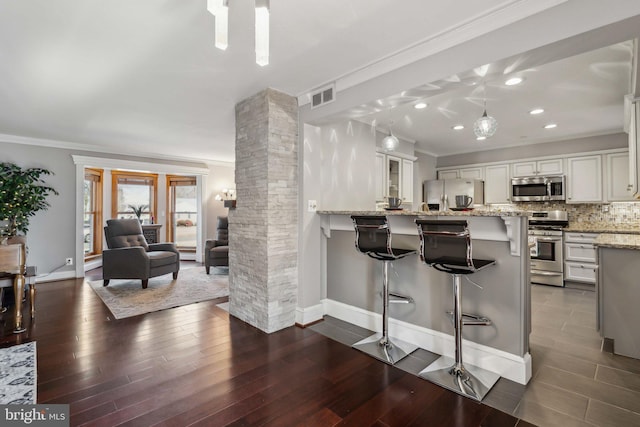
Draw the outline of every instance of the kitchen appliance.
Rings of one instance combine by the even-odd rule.
[[[476,179],[447,179],[445,180],[428,180],[423,182],[423,200],[431,210],[447,210],[451,208],[457,208],[456,199],[457,196],[465,196],[469,197],[474,205],[480,205],[484,204],[484,181]]]
[[[512,178],[512,196],[511,200],[515,202],[550,201],[565,200],[565,176],[561,175],[555,176],[539,176],[516,178]]]
[[[539,211],[531,212],[529,216],[529,229],[528,233],[529,239],[531,261],[530,266],[531,283],[541,284],[561,287],[564,286],[563,276],[564,272],[563,255],[563,233],[562,229],[568,225],[568,217],[566,211]]]

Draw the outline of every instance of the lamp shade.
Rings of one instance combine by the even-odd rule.
[[[474,124],[474,132],[477,137],[482,137],[486,138],[494,135],[497,129],[498,124],[497,120],[493,117],[487,115],[486,108],[483,114]]]
[[[384,137],[382,141],[382,145],[386,152],[387,151],[393,151],[397,149],[399,145],[399,141],[397,137],[395,136],[390,132],[389,136]]]

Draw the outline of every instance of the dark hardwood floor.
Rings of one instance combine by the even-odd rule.
[[[268,335],[230,316],[217,306],[224,298],[115,321],[106,307],[82,279],[38,284],[36,320],[26,319],[27,332],[17,335],[12,333],[13,308],[2,316],[1,348],[30,341],[37,341],[38,403],[70,403],[71,425],[112,426],[221,426],[225,425],[314,426],[352,425],[357,426],[521,426],[531,425],[512,416],[455,394],[396,368],[389,366],[311,330],[293,327]]]

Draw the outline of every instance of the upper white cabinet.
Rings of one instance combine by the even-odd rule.
[[[630,107],[629,128],[629,178],[630,192],[632,196],[640,198],[640,188],[639,179],[640,175],[638,169],[640,165],[640,147],[637,146],[640,144],[640,139],[638,136],[638,132],[640,132],[640,113],[638,103],[631,103]]]
[[[402,199],[406,202],[413,202],[413,161],[409,159],[387,154],[376,152],[375,165],[375,187],[376,201],[380,202],[385,201],[389,197],[398,197]]]
[[[606,171],[606,201],[610,202],[623,201],[629,201],[634,200],[630,182],[629,165],[629,152],[607,154],[605,157]]]
[[[483,169],[482,167],[477,167],[475,168],[468,168],[460,169],[459,176],[460,178],[473,179],[478,179],[482,180],[484,178]]]
[[[511,188],[509,176],[509,164],[505,164],[499,165],[486,166],[484,172],[485,179],[484,181],[485,203],[490,204],[509,203]]]
[[[531,161],[515,163],[512,164],[512,177],[523,177],[539,175],[559,175],[563,173],[563,159],[550,159],[535,161]]]
[[[376,201],[382,201],[385,199],[386,191],[385,189],[386,185],[386,156],[381,153],[376,153],[375,164],[375,189]]]
[[[401,182],[401,169],[402,159],[400,158],[389,155],[386,155],[386,167],[387,189],[387,197],[395,197],[399,198],[401,193],[400,188]]]
[[[438,179],[455,179],[460,178],[459,170],[458,169],[455,169],[451,170],[442,170],[437,172]]]
[[[566,203],[572,203],[603,202],[602,167],[602,156],[598,155],[591,156],[573,157],[567,159],[567,194]]]
[[[413,161],[404,159],[402,161],[402,169],[401,173],[402,177],[401,188],[401,193],[400,197],[406,202],[413,202]]]

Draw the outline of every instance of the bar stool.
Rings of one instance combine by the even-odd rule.
[[[462,347],[462,331],[463,325],[475,325],[486,326],[491,324],[490,320],[484,317],[476,315],[463,314],[461,304],[461,276],[470,274],[496,263],[494,260],[476,259],[472,258],[472,249],[471,238],[467,222],[463,220],[428,220],[416,219],[421,244],[420,249],[420,260],[439,271],[445,272],[452,275],[453,281],[453,316],[455,343],[455,360],[442,356],[420,372],[419,376],[451,390],[479,401],[484,397],[499,378],[497,374],[475,366],[463,366]]]
[[[356,233],[355,245],[358,250],[372,258],[383,262],[383,285],[382,296],[383,300],[382,325],[382,333],[377,333],[354,344],[353,347],[370,355],[384,362],[392,365],[417,349],[417,346],[397,339],[391,340],[388,335],[388,311],[390,302],[407,303],[412,303],[413,299],[409,297],[389,291],[389,279],[388,274],[390,262],[417,253],[414,249],[391,248],[391,232],[386,216],[361,216],[353,215],[352,218]],[[390,301],[390,297],[395,298]]]

